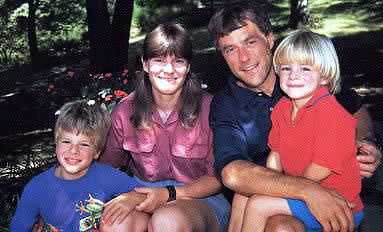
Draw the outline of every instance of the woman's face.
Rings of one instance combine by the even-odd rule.
[[[155,57],[143,62],[144,67],[144,71],[148,73],[150,81],[152,85],[152,90],[154,95],[173,95],[179,93],[182,89],[186,76],[190,69],[190,65],[186,59],[182,58],[178,58],[173,55],[163,56]]]

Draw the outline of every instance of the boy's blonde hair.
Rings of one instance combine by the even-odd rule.
[[[327,87],[330,93],[334,94],[339,92],[341,88],[340,84],[341,82],[339,62],[334,46],[330,39],[324,35],[319,34],[306,30],[300,30],[290,34],[285,38],[284,38],[275,51],[273,60],[276,73],[279,75],[280,71],[280,65],[295,62],[301,64],[310,65],[317,70],[318,70],[322,78],[327,81],[326,87]]]
[[[56,145],[60,136],[63,131],[71,132],[79,134],[84,134],[92,138],[97,152],[101,152],[105,145],[109,129],[111,125],[111,120],[109,114],[105,111],[95,104],[89,104],[84,100],[77,100],[79,101],[70,102],[61,107],[60,111],[59,116],[56,122],[54,134],[55,138]]]

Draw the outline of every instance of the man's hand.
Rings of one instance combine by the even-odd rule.
[[[135,188],[134,190],[137,192],[142,193],[147,195],[147,196],[146,200],[136,207],[136,210],[141,211],[147,212],[148,213],[152,213],[161,206],[166,204],[166,203],[169,198],[169,193],[167,189],[165,188]]]
[[[122,194],[108,202],[104,205],[104,209],[102,217],[102,221],[103,223],[112,225],[116,222],[119,224],[125,220],[125,219],[136,207],[138,205],[146,199],[146,195],[144,194],[139,193],[135,192],[131,192],[123,194]]]
[[[307,196],[304,200],[308,207],[310,211],[319,222],[322,226],[323,231],[328,232],[333,231],[337,231],[346,232],[354,230],[354,221],[353,214],[351,210],[350,205],[343,198],[343,197],[334,190],[325,188],[318,185],[317,188],[311,189]]]
[[[382,154],[381,152],[375,144],[364,140],[362,141],[358,141],[357,143],[358,151],[357,160],[359,163],[360,171],[362,178],[368,177],[367,178],[372,176],[381,162]]]

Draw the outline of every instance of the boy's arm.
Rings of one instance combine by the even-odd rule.
[[[103,223],[110,224],[110,225],[116,222],[119,223],[123,222],[125,219],[129,214],[131,212],[141,203],[146,200],[146,194],[144,194],[132,191],[127,193],[122,194],[115,198],[111,200],[104,205],[104,209],[102,217]]]
[[[326,178],[332,174],[331,170],[327,168],[314,163],[310,163],[303,173],[303,177],[307,178],[319,183]]]
[[[266,167],[273,169],[277,171],[282,172],[283,170],[280,160],[280,156],[278,152],[271,151],[267,159]]]

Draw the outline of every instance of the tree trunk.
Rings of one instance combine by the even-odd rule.
[[[33,0],[28,0],[29,9],[28,14],[28,43],[29,47],[32,70],[35,71],[39,70],[40,66],[40,54],[38,48],[37,38],[36,34],[35,15],[36,10],[39,3],[39,1],[37,0],[36,2]]]
[[[290,17],[289,24],[290,28],[295,29],[297,28],[299,23],[302,22],[306,23],[308,19],[309,15],[308,4],[308,0],[290,0]]]
[[[92,72],[99,73],[105,73],[113,71],[113,64],[112,59],[113,55],[113,43],[111,39],[111,27],[107,5],[106,0],[86,0],[87,15],[88,27],[89,38],[90,44],[90,68]]]
[[[113,47],[114,55],[114,67],[115,71],[119,71],[127,68],[128,64],[129,46],[130,31],[133,12],[134,0],[116,0],[114,11],[112,26],[112,34],[114,49]]]

